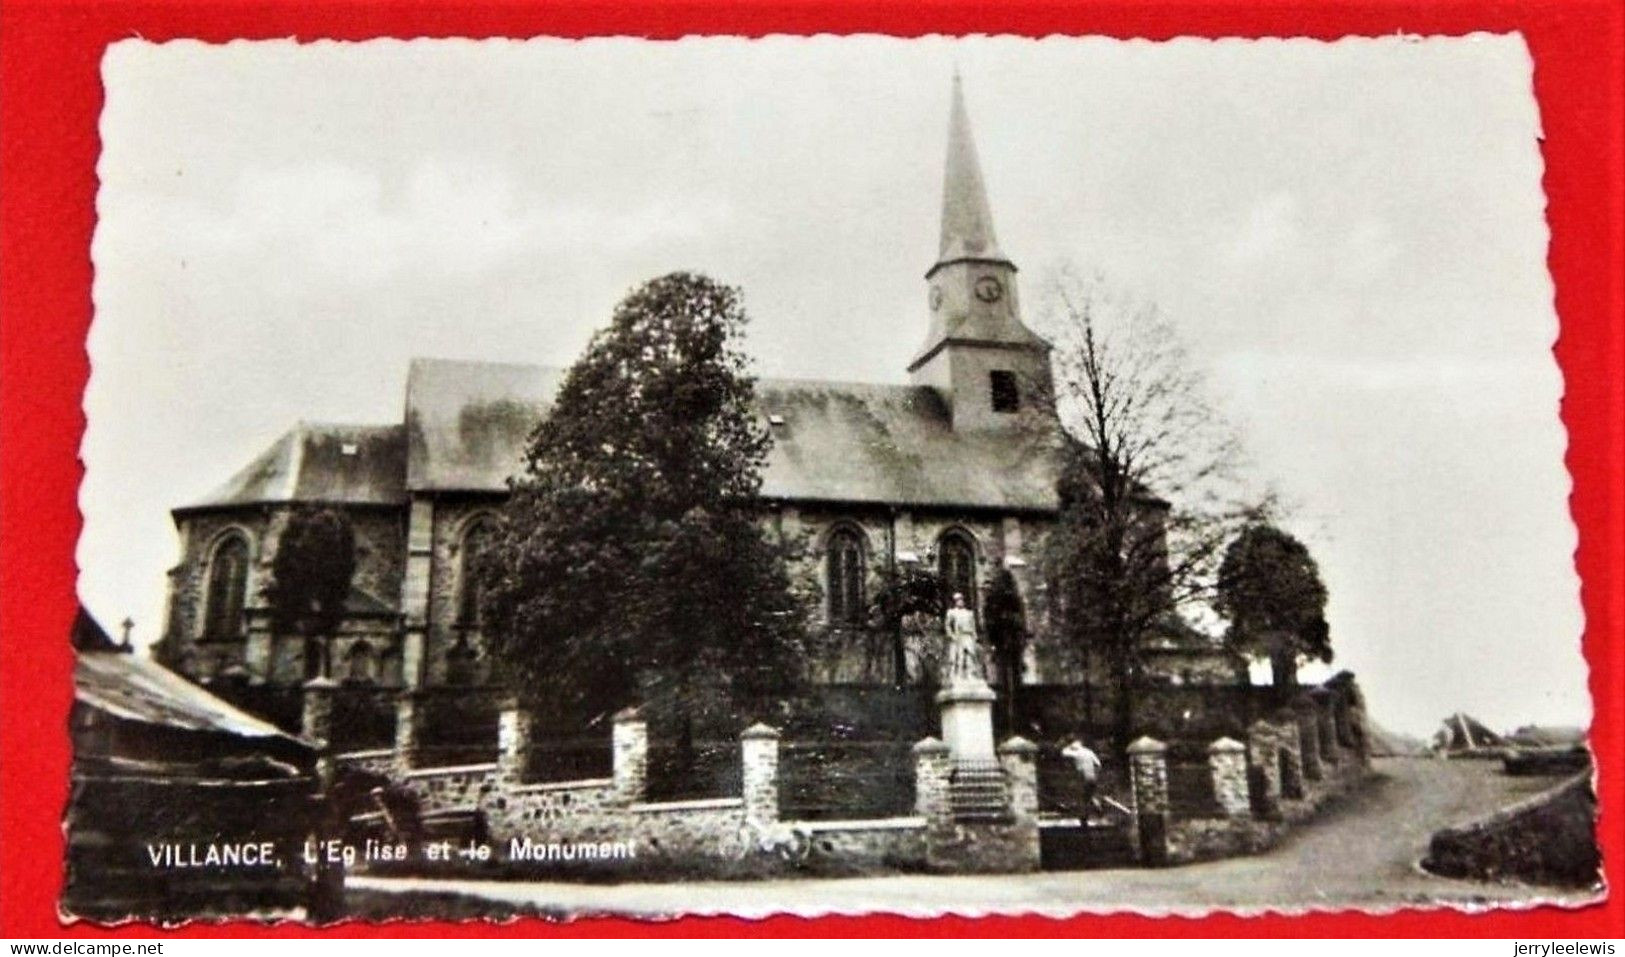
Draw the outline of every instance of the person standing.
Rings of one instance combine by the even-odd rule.
[[[1071,760],[1080,777],[1083,810],[1082,815],[1086,820],[1090,812],[1098,809],[1097,787],[1102,762],[1096,753],[1076,737],[1062,749],[1061,754]]]

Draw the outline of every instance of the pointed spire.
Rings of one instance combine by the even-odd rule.
[[[941,235],[937,265],[966,258],[1007,261],[999,246],[995,233],[989,204],[964,98],[961,78],[956,67],[954,75],[943,196]]]

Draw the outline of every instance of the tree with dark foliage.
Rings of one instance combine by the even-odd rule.
[[[908,683],[908,672],[904,624],[913,616],[926,616],[935,622],[940,620],[946,609],[941,578],[932,572],[913,567],[895,569],[886,585],[871,599],[868,616],[872,630],[877,634],[884,635],[891,647],[893,683],[900,688]]]
[[[687,729],[698,719],[745,720],[787,694],[801,679],[804,641],[802,608],[790,585],[783,556],[759,525],[760,471],[772,438],[753,410],[754,383],[736,343],[747,320],[737,292],[700,275],[674,272],[630,292],[564,379],[550,415],[534,430],[524,464],[483,561],[483,619],[496,663],[545,716],[573,727],[635,702]]]
[[[1238,652],[1251,656],[1269,658],[1275,688],[1282,692],[1296,685],[1296,671],[1302,658],[1330,662],[1333,655],[1325,612],[1327,593],[1314,558],[1299,540],[1271,524],[1256,524],[1245,528],[1229,546],[1219,569],[1215,607],[1230,623],[1226,641]]]
[[[985,628],[995,661],[997,683],[1003,688],[1007,727],[1014,729],[1018,712],[1018,702],[1023,674],[1023,659],[1028,637],[1025,609],[1016,580],[1009,569],[1000,567],[994,575],[984,601]]]
[[[271,577],[263,592],[276,633],[304,636],[307,677],[330,676],[331,670],[329,641],[341,625],[356,566],[355,535],[350,521],[343,512],[329,508],[303,507],[291,513],[281,533],[271,565]]]
[[[1182,350],[1174,330],[1153,309],[1121,303],[1103,292],[1101,285],[1062,275],[1052,284],[1046,328],[1053,342],[1054,408],[1059,419],[1060,515],[1045,544],[1044,563],[1051,617],[1059,624],[1063,640],[1085,665],[1098,660],[1108,673],[1116,702],[1113,738],[1120,749],[1130,741],[1144,646],[1156,635],[1180,630],[1181,611],[1211,599],[1215,569],[1225,542],[1267,507],[1249,494],[1238,479],[1239,442],[1205,397],[1203,384]]]

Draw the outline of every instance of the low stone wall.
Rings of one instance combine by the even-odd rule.
[[[735,797],[632,805],[628,812],[614,814],[611,824],[637,843],[640,855],[646,854],[655,860],[687,865],[697,860],[714,859],[733,859],[746,853],[744,801]]]
[[[556,823],[604,813],[622,806],[612,779],[588,779],[579,781],[521,784],[509,783],[493,795],[484,810],[490,827],[497,833],[513,832],[517,833]]]
[[[498,725],[498,761],[453,767],[410,767],[397,751],[352,752],[335,758],[342,768],[388,775],[416,800],[421,815],[468,812],[482,823],[493,853],[485,870],[497,875],[541,874],[582,877],[611,874],[710,876],[759,876],[800,871],[834,874],[923,869],[927,860],[927,818],[920,816],[838,821],[780,821],[779,816],[779,736],[777,730],[757,724],[740,737],[742,793],[689,800],[654,802],[647,800],[648,733],[636,710],[616,715],[611,739],[612,777],[547,783],[525,781],[532,721],[512,705],[503,710]],[[442,862],[426,868],[467,871],[468,862]],[[408,722],[416,722],[410,703],[403,708]]]
[[[387,777],[391,776],[397,766],[393,749],[342,752],[334,756],[334,760],[340,769]]]
[[[789,826],[805,833],[810,845],[805,863],[808,869],[820,874],[833,875],[882,871],[909,871],[922,869],[927,861],[926,818],[916,817],[845,821],[790,822]]]
[[[1595,835],[1597,805],[1589,768],[1559,785],[1494,814],[1471,823],[1437,832],[1432,838],[1423,867],[1439,875],[1487,880],[1514,879],[1538,884],[1583,887],[1599,882],[1600,857]]]
[[[622,848],[612,860],[641,874],[738,876],[809,871],[834,874],[927,869],[954,873],[1004,873],[1037,870],[1042,859],[1039,820],[1037,746],[1019,737],[1004,741],[995,754],[1005,791],[1002,811],[954,809],[956,762],[949,745],[930,737],[913,746],[913,814],[867,820],[782,820],[780,734],[773,728],[756,724],[739,735],[739,792],[677,801],[649,802],[650,745],[647,727],[635,709],[621,712],[612,719],[610,777],[545,783],[529,781],[532,718],[513,701],[503,703],[496,723],[497,761],[446,767],[419,767],[420,697],[406,694],[398,702],[396,748],[335,755],[339,767],[388,776],[414,797],[422,815],[448,815],[456,827],[467,813],[471,831],[487,835],[497,860],[537,861],[524,847]],[[1352,679],[1301,695],[1292,705],[1254,722],[1238,737],[1221,736],[1202,745],[1185,738],[1174,748],[1145,736],[1129,748],[1131,800],[1124,842],[1144,865],[1157,866],[1255,852],[1273,843],[1285,828],[1364,779],[1369,767],[1363,708]],[[314,681],[307,689],[306,735],[322,740],[331,711],[331,688]],[[1172,784],[1200,784],[1204,801],[1176,801]],[[1172,756],[1181,760],[1179,780],[1169,776]]]
[[[453,767],[421,769],[407,772],[398,782],[418,799],[420,811],[426,813],[468,808],[482,808],[482,801],[491,794],[495,784],[496,764],[478,764]]]
[[[1172,863],[1187,863],[1257,853],[1273,845],[1283,832],[1283,823],[1250,819],[1210,818],[1195,818],[1172,821],[1167,830],[1168,860]]]
[[[1349,676],[1305,694],[1285,708],[1248,726],[1245,742],[1223,736],[1207,745],[1207,768],[1213,801],[1202,807],[1170,800],[1169,747],[1153,738],[1140,738],[1129,750],[1135,826],[1142,864],[1160,866],[1255,853],[1275,844],[1289,826],[1309,818],[1330,801],[1363,783],[1369,773],[1368,737],[1358,688]]]

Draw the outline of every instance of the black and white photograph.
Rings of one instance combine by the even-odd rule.
[[[728,915],[1240,914],[1580,906],[1603,898],[1570,490],[1532,59],[1519,34],[1302,40],[826,36],[115,43],[105,52],[86,418],[64,916],[93,922]]]

